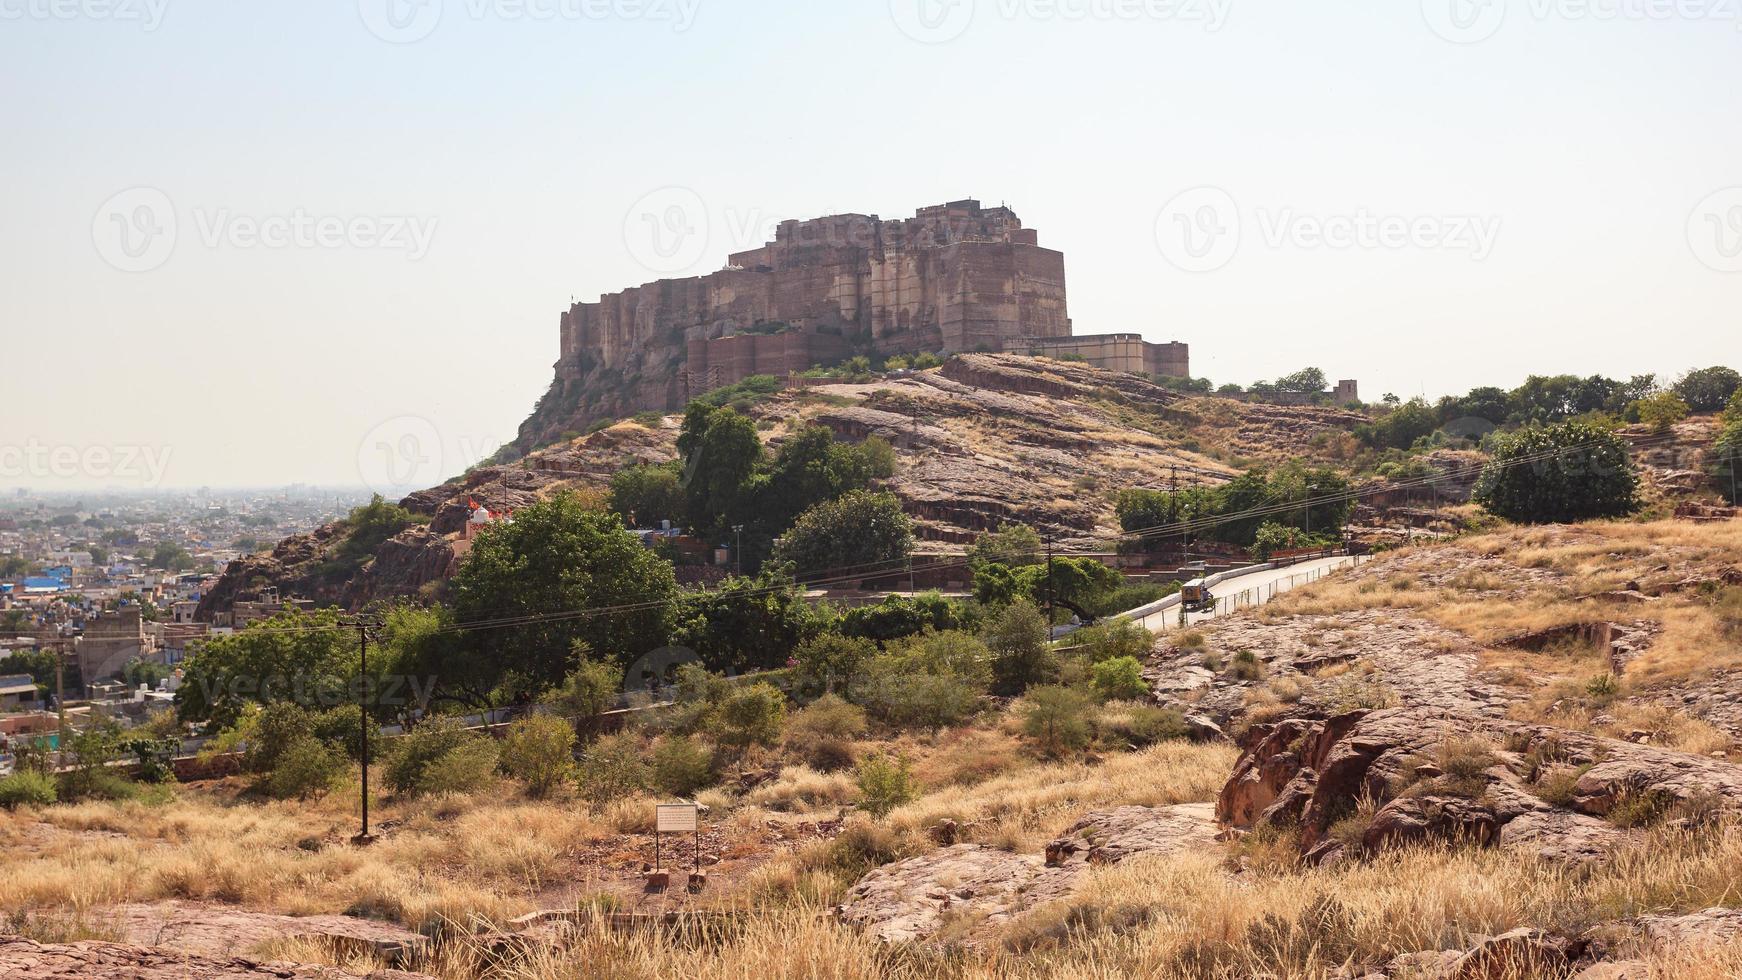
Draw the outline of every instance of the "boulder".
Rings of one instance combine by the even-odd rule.
[[[103,942],[82,942],[67,944],[42,944],[15,936],[0,936],[0,977],[30,978],[34,980],[86,980],[93,977],[112,977],[130,980],[252,980],[269,977],[278,980],[356,980],[358,975],[326,967],[276,962],[267,963],[240,957],[211,957],[184,953],[166,948]],[[371,980],[434,980],[423,975],[382,970],[368,975]]]
[[[1215,842],[1218,831],[1209,805],[1154,807],[1130,806],[1089,814],[1048,845],[1044,855],[1019,855],[974,844],[958,844],[873,870],[852,887],[836,914],[842,922],[862,928],[886,942],[930,940],[954,920],[972,920],[970,941],[1047,903],[1071,895],[1085,879],[1091,866],[1115,864],[1135,855],[1173,853],[1207,846]]]
[[[1490,846],[1498,841],[1500,834],[1499,820],[1493,810],[1474,801],[1456,797],[1422,795],[1396,799],[1379,809],[1364,832],[1362,842],[1364,848],[1373,851],[1436,840],[1447,840]]]

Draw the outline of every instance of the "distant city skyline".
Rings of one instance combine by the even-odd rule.
[[[0,2],[0,74],[19,97],[6,106],[11,220],[0,231],[5,364],[0,489],[367,487],[392,495],[442,482],[509,442],[549,382],[558,316],[569,304],[660,278],[704,273],[765,240],[778,220],[850,212],[906,217],[919,207],[967,197],[1009,205],[1065,258],[1075,330],[1189,342],[1196,375],[1246,384],[1310,366],[1359,382],[1366,399],[1517,386],[1529,374],[1674,375],[1714,364],[1742,365],[1742,143],[1731,96],[1742,76],[1742,30],[1720,5],[1471,4],[1434,0],[1375,8],[1345,0],[1307,7],[1278,0],[877,0],[870,2],[355,0],[295,9],[194,0]]]

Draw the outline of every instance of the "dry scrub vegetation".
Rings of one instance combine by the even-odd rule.
[[[1573,932],[1638,913],[1692,910],[1736,902],[1733,870],[1742,859],[1742,837],[1723,827],[1697,836],[1682,832],[1658,832],[1596,871],[1582,872],[1513,852],[1434,849],[1393,852],[1363,863],[1321,870],[1265,861],[1262,856],[1221,850],[1167,857],[1137,858],[1094,874],[1085,890],[1008,928],[995,942],[969,949],[887,946],[833,924],[813,906],[768,904],[744,922],[686,933],[613,931],[599,923],[583,928],[572,949],[539,951],[493,965],[465,944],[448,946],[419,968],[454,979],[484,974],[532,980],[602,976],[625,977],[913,978],[917,980],[1007,977],[1097,978],[1131,976],[1171,978],[1330,977],[1348,963],[1382,962],[1401,951],[1465,949],[1476,937],[1526,925]],[[1742,963],[1742,946],[1629,950],[1646,959],[1654,979],[1701,980],[1734,977]],[[274,948],[296,959],[362,966],[310,943]]]

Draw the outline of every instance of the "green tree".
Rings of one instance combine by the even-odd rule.
[[[1568,522],[1623,516],[1637,509],[1638,479],[1625,441],[1614,432],[1583,422],[1568,422],[1552,427],[1527,429],[1497,438],[1491,459],[1475,486],[1474,499],[1497,516],[1524,523]]]
[[[186,571],[194,566],[193,558],[186,549],[172,542],[164,541],[156,544],[149,566],[174,572]]]
[[[846,688],[861,675],[865,667],[878,652],[875,644],[869,639],[847,636],[831,631],[821,633],[801,643],[794,652],[797,680],[808,689],[830,691]]]
[[[613,516],[589,510],[577,496],[565,492],[520,511],[512,523],[492,525],[480,533],[449,587],[454,617],[462,624],[568,614],[512,626],[467,632],[462,652],[487,664],[494,675],[516,674],[540,690],[560,685],[577,666],[576,640],[609,657],[634,657],[663,645],[669,634],[677,588],[672,566],[647,549]]]
[[[232,635],[213,637],[194,651],[182,666],[184,677],[175,697],[179,717],[184,721],[211,723],[216,729],[234,727],[247,704],[293,703],[304,708],[332,707],[351,699],[360,664],[355,632],[339,628],[339,612],[331,609],[305,612],[292,608]]]
[[[1670,432],[1676,424],[1687,418],[1691,413],[1690,406],[1677,393],[1665,391],[1634,402],[1631,407],[1640,422],[1651,426],[1654,431],[1660,434]]]
[[[1275,384],[1278,391],[1311,395],[1318,395],[1324,393],[1328,386],[1328,380],[1321,368],[1309,367],[1278,379]]]
[[[1059,665],[1050,648],[1048,625],[1040,611],[1030,602],[1016,602],[1002,608],[988,624],[981,638],[993,656],[993,672],[996,690],[1004,694],[1019,694],[1031,685],[1056,679]]]
[[[1003,524],[995,531],[982,534],[968,550],[967,555],[971,567],[995,563],[1014,568],[1037,563],[1044,560],[1045,553],[1041,536],[1032,528],[1023,524]]]
[[[1087,745],[1091,734],[1089,719],[1092,704],[1088,696],[1074,689],[1060,686],[1043,686],[1030,689],[1024,699],[1020,714],[1022,731],[1038,743],[1044,752],[1055,755]]]
[[[1272,522],[1266,522],[1258,529],[1251,550],[1252,556],[1260,561],[1267,561],[1277,552],[1297,547],[1299,534],[1297,529]]]
[[[678,441],[683,470],[682,484],[689,527],[698,534],[721,539],[734,524],[749,523],[751,501],[747,488],[765,453],[753,421],[729,408],[712,408],[698,401],[687,409]]]
[[[349,567],[355,567],[372,558],[385,542],[421,520],[419,516],[401,506],[385,501],[381,495],[375,494],[369,503],[351,510],[342,524],[344,536],[336,550],[339,561]]]
[[[1719,366],[1688,372],[1672,388],[1694,411],[1703,413],[1723,410],[1729,401],[1742,386],[1742,375],[1730,368]]]
[[[776,544],[773,557],[776,562],[792,562],[801,578],[837,569],[895,571],[912,550],[911,523],[894,494],[853,491],[836,500],[816,505],[804,513]]]
[[[1732,396],[1723,414],[1723,420],[1729,424],[1742,423],[1742,387]]]
[[[794,650],[824,627],[825,619],[804,599],[804,591],[787,575],[766,571],[758,577],[730,577],[714,589],[685,593],[679,605],[671,643],[694,650],[708,669],[716,671],[773,669],[785,665]]]
[[[610,485],[609,507],[633,526],[647,528],[658,526],[661,521],[682,522],[685,513],[686,501],[677,466],[644,464],[624,468],[613,475]]]
[[[846,637],[867,639],[884,644],[928,631],[975,630],[980,625],[973,605],[946,598],[936,591],[910,596],[892,596],[875,605],[856,607],[842,614],[838,629]]]
[[[1432,434],[1440,425],[1440,412],[1428,405],[1426,401],[1418,397],[1398,405],[1370,425],[1358,428],[1358,434],[1369,444],[1384,448],[1408,449],[1419,440]]]
[[[710,727],[721,745],[741,749],[754,745],[772,745],[778,742],[785,718],[786,703],[785,694],[765,681],[745,686],[733,686],[716,706]]]
[[[576,739],[573,725],[564,719],[549,715],[533,714],[513,722],[506,733],[501,748],[502,767],[527,785],[529,795],[538,798],[546,797],[573,779],[575,768],[573,755]]]

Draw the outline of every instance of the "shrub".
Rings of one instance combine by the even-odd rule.
[[[466,731],[458,719],[444,717],[427,721],[415,727],[394,747],[385,764],[384,781],[396,794],[407,795],[435,792],[464,792],[481,784],[498,762],[498,747],[487,737]],[[477,770],[487,758],[489,764],[480,775]]]
[[[1627,829],[1649,827],[1663,820],[1677,804],[1677,798],[1667,791],[1656,789],[1625,792],[1615,802],[1606,815],[1607,819],[1616,826]]]
[[[1554,427],[1529,429],[1497,437],[1491,459],[1476,484],[1473,499],[1494,515],[1524,523],[1564,523],[1623,516],[1637,510],[1639,481],[1626,441],[1609,430],[1583,422],[1568,422]]]
[[[1089,741],[1090,729],[1088,717],[1091,707],[1091,700],[1080,691],[1060,686],[1040,686],[1030,690],[1025,697],[1021,712],[1021,726],[1024,733],[1035,740],[1045,752],[1056,754],[1068,749],[1082,748]]]
[[[862,673],[866,665],[877,653],[877,646],[868,639],[850,637],[827,631],[800,644],[794,652],[797,680],[808,690],[834,690],[847,688]]]
[[[1165,741],[1182,740],[1190,737],[1191,731],[1180,712],[1175,710],[1151,706],[1142,706],[1131,710],[1126,726],[1126,732],[1131,742],[1141,747]]]
[[[1266,673],[1265,665],[1250,651],[1240,651],[1234,657],[1229,667],[1229,673],[1236,679],[1246,681],[1255,681],[1263,679]]]
[[[795,713],[786,722],[786,740],[790,743],[799,743],[819,739],[852,739],[862,736],[867,729],[866,713],[864,709],[829,693]]]
[[[458,746],[434,760],[424,771],[417,786],[417,792],[423,794],[469,794],[488,788],[500,762],[500,748],[494,740],[484,736],[473,736],[461,742]]]
[[[602,806],[647,788],[653,775],[644,759],[639,739],[627,733],[600,738],[585,752],[578,766],[577,781],[581,794],[596,806]]]
[[[1050,648],[1048,626],[1039,609],[1027,602],[1013,602],[1000,611],[981,637],[993,655],[992,671],[998,690],[1007,693],[1019,693],[1031,685],[1057,679],[1058,664]]]
[[[15,809],[21,806],[47,806],[56,802],[57,796],[56,784],[52,777],[33,771],[21,771],[0,779],[0,808]]]
[[[1654,431],[1661,434],[1671,431],[1675,424],[1684,420],[1692,413],[1689,405],[1679,396],[1673,392],[1665,391],[1656,393],[1633,403],[1631,407],[1638,417],[1640,422],[1651,426]]]
[[[1079,630],[1069,636],[1069,645],[1076,648],[1075,656],[1092,664],[1122,657],[1130,657],[1140,661],[1149,655],[1155,641],[1154,634],[1137,623],[1127,620],[1102,623]]]
[[[572,780],[574,773],[573,755],[576,739],[573,726],[565,719],[549,715],[535,714],[516,721],[509,727],[501,747],[502,767],[511,775],[526,783],[529,794],[535,797],[544,797]]]
[[[580,720],[590,719],[608,710],[616,704],[625,683],[624,672],[613,664],[584,658],[585,647],[575,652],[583,654],[583,659],[578,668],[567,675],[562,685],[551,691],[544,699],[544,703],[564,716]],[[639,683],[640,678],[629,678],[629,684]]]
[[[273,770],[262,785],[266,792],[279,799],[306,799],[325,795],[348,769],[347,759],[339,748],[323,743],[314,737],[306,734],[297,737],[277,752]]]
[[[712,726],[716,737],[722,745],[742,749],[754,744],[772,745],[778,742],[786,711],[786,698],[780,690],[764,681],[752,685],[734,688],[721,699],[713,713]]]
[[[857,771],[857,784],[861,794],[860,806],[879,820],[897,807],[918,797],[917,785],[912,775],[910,762],[903,756],[898,755],[893,758],[877,753],[860,762]]]
[[[1122,656],[1095,665],[1092,669],[1092,685],[1099,696],[1104,700],[1139,699],[1148,693],[1148,687],[1142,675],[1142,666],[1134,657]]]
[[[715,777],[713,750],[703,743],[682,735],[668,735],[660,738],[654,749],[652,761],[652,781],[663,792],[676,797],[687,797],[712,783]]]

